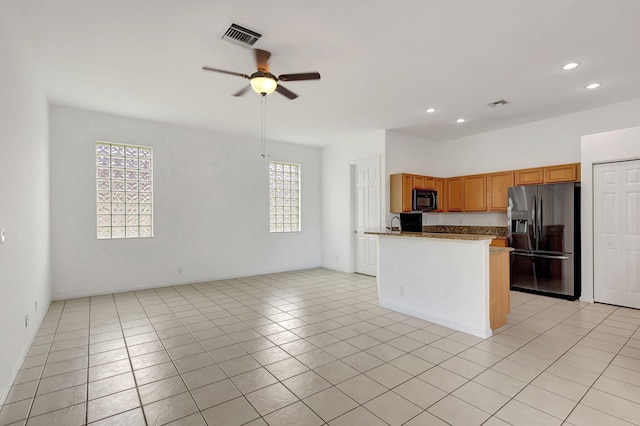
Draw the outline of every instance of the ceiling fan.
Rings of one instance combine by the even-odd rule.
[[[204,66],[201,68],[204,70],[218,72],[241,77],[250,80],[250,84],[233,95],[238,96],[244,95],[251,88],[259,94],[265,96],[276,91],[292,100],[299,96],[278,83],[280,81],[320,80],[320,74],[316,72],[284,74],[276,76],[269,71],[268,61],[271,55],[269,51],[254,48],[257,66],[257,71],[250,75]]]

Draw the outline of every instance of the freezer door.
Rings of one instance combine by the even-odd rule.
[[[534,225],[536,220],[535,213],[535,206],[537,206],[537,186],[518,186],[508,188],[508,208],[507,212],[508,230],[508,245],[516,250],[531,251],[537,250],[535,233],[536,229]]]
[[[567,298],[575,298],[579,296],[579,291],[576,287],[574,256],[570,254],[562,255],[555,255],[537,254],[521,252],[511,252],[511,288],[522,289],[537,292],[554,294],[563,296]]]
[[[576,185],[573,183],[566,183],[564,184],[542,185],[538,186],[538,230],[537,234],[538,238],[537,251],[563,253],[575,253],[574,241],[575,221],[576,221],[575,198]]]

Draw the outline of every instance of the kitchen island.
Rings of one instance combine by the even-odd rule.
[[[396,232],[384,230],[366,230],[368,234],[378,235],[377,280],[380,306],[483,338],[490,337],[492,333],[490,313],[497,301],[491,299],[506,291],[508,300],[508,281],[500,286],[501,290],[491,292],[490,255],[508,255],[509,248],[489,247],[493,235]],[[505,318],[508,311],[504,301],[498,301]],[[495,324],[503,325],[504,321],[501,317]]]

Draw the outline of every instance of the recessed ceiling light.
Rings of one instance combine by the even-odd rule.
[[[568,63],[561,68],[564,70],[570,70],[574,69],[579,66],[579,64],[575,62],[570,62],[572,63]]]
[[[465,122],[466,120],[464,118],[460,118],[455,121],[460,124]]]
[[[591,83],[586,86],[585,85],[586,89],[594,89],[599,87],[602,85],[599,83]]]
[[[434,108],[429,108],[425,111],[428,113],[432,113],[436,112],[436,109]]]

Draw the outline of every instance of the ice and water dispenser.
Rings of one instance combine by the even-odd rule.
[[[526,234],[528,231],[528,211],[522,210],[511,210],[511,233],[516,234]]]

